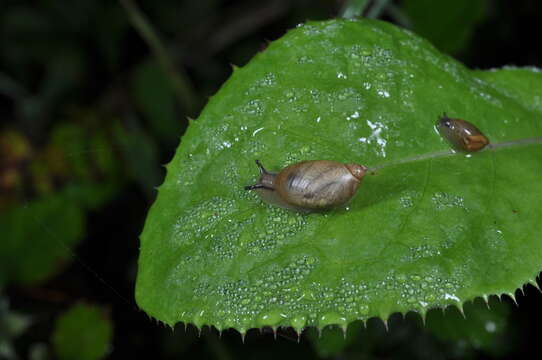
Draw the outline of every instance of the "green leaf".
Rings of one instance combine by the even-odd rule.
[[[335,20],[305,24],[293,30],[259,54],[245,67],[236,71],[188,129],[172,162],[167,167],[167,176],[150,211],[141,238],[141,250],[136,290],[137,303],[150,315],[170,325],[180,321],[242,331],[263,326],[321,327],[377,317],[387,319],[393,312],[419,311],[456,304],[487,294],[513,293],[516,288],[534,279],[542,267],[540,200],[542,196],[542,103],[538,94],[542,88],[542,73],[536,69],[510,69],[485,73],[469,70],[408,31],[380,21]],[[347,206],[329,212],[305,215],[264,204],[255,193],[243,190],[259,176],[254,160],[259,159],[272,171],[301,160],[322,159],[360,163],[379,170],[366,176],[357,194]],[[453,154],[433,126],[442,112],[474,122],[491,140],[495,146],[473,155]]]
[[[361,16],[363,12],[369,3],[369,1],[367,0],[347,0],[344,4],[340,15],[341,17],[349,19],[349,18],[353,18]]]
[[[79,241],[84,229],[84,214],[82,208],[75,202],[71,191],[43,197],[21,206],[15,207],[0,217],[0,285],[7,283],[18,283],[28,285],[42,281],[59,272],[68,261],[72,259],[71,249]]]
[[[86,304],[77,304],[60,316],[57,321],[52,340],[58,359],[65,359],[96,360],[104,357],[108,353],[112,339],[113,328],[109,317],[105,311],[97,306]]]
[[[406,0],[402,2],[404,10],[409,19],[414,31],[430,40],[435,46],[445,52],[452,54],[458,53],[466,47],[474,32],[475,28],[486,16],[487,0],[465,0],[443,1],[421,0]]]
[[[50,153],[46,162],[38,163],[49,176],[65,177],[73,187],[66,192],[73,196],[73,200],[77,201],[83,206],[90,209],[98,208],[108,201],[115,193],[125,173],[121,166],[121,161],[117,156],[113,145],[105,132],[98,129],[78,124],[61,124],[53,129],[50,143],[44,152]],[[90,113],[89,118],[95,116]]]
[[[151,198],[154,191],[154,187],[159,183],[160,175],[160,171],[158,161],[157,146],[153,139],[146,134],[136,123],[131,128],[127,129],[118,125],[114,127],[114,132],[116,140],[126,164],[128,176],[134,179]]]
[[[137,67],[133,75],[132,88],[138,104],[140,104],[152,130],[162,141],[175,144],[178,139],[178,135],[181,130],[181,125],[183,124],[176,114],[174,93],[171,87],[170,82],[161,67],[154,61],[150,61],[142,64]]]
[[[14,133],[3,137],[4,153],[4,166],[20,163],[27,161],[30,172],[26,177],[32,180],[32,188],[36,198],[27,202],[22,199],[17,200],[23,193],[22,189],[25,185],[16,165],[11,167],[15,175],[6,172],[4,181],[8,191],[12,189],[12,197],[7,197],[4,203],[0,202],[0,285],[7,283],[17,283],[29,285],[44,281],[64,268],[74,257],[72,248],[78,243],[85,229],[85,212],[103,206],[118,190],[125,173],[121,167],[113,145],[105,132],[90,126],[67,124],[62,124],[52,129],[51,140],[31,157],[31,149]],[[61,183],[61,188],[57,190],[56,185]]]

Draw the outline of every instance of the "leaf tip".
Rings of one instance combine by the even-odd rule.
[[[386,333],[389,333],[389,328],[388,319],[382,319],[382,322],[384,326]]]
[[[246,344],[245,343],[247,332],[246,330],[242,330],[241,332],[240,330],[241,340],[242,344]]]
[[[466,317],[464,309],[464,303],[462,302],[458,302],[455,304],[458,310],[463,318],[464,319],[466,319]]]
[[[347,331],[347,325],[343,325],[339,328],[341,328],[343,335],[343,337],[346,341]]]
[[[538,284],[539,283],[535,280],[537,279],[532,279],[528,281],[528,284],[532,285],[532,286],[540,292],[542,293],[542,291]]]
[[[516,307],[520,307],[519,306],[515,292],[510,292],[502,294],[505,295],[509,296],[515,305]]]

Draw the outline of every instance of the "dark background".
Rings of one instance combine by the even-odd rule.
[[[231,74],[231,63],[242,67],[253,55],[302,21],[335,18],[344,4],[340,1],[316,0],[223,1],[219,0],[176,1],[138,1],[138,6],[162,41],[167,59],[157,58],[156,43],[145,41],[133,22],[134,13],[126,8],[132,1],[59,0],[55,1],[4,0],[0,4],[0,215],[0,242],[9,243],[10,223],[18,219],[34,228],[17,240],[27,245],[8,248],[0,259],[0,305],[0,358],[55,359],[55,348],[51,341],[58,317],[72,305],[82,302],[99,306],[114,329],[109,358],[148,357],[163,359],[199,357],[214,359],[294,357],[298,359],[329,355],[336,358],[493,358],[529,355],[530,351],[538,352],[542,326],[542,295],[532,286],[526,286],[524,295],[517,291],[518,308],[509,298],[490,300],[496,309],[494,315],[504,324],[494,336],[479,335],[484,329],[476,319],[480,303],[467,308],[467,320],[458,320],[457,310],[448,309],[446,317],[430,313],[430,326],[423,326],[417,315],[393,316],[387,333],[382,322],[372,319],[365,330],[357,324],[351,327],[346,341],[335,329],[324,332],[325,340],[318,340],[313,329],[301,335],[300,344],[292,330],[281,329],[276,341],[270,329],[249,331],[243,345],[237,331],[224,331],[220,340],[216,331],[204,328],[200,337],[193,327],[176,326],[175,331],[160,325],[138,310],[133,298],[138,252],[138,239],[148,209],[165,174],[162,165],[170,161],[187,124],[187,116],[196,117],[207,100]],[[542,1],[443,1],[413,0],[395,1],[378,14],[381,19],[405,26],[430,39],[436,46],[472,68],[486,69],[508,65],[542,67],[542,50],[539,39],[542,20]],[[29,320],[22,330],[10,332],[7,319],[16,315]],[[31,204],[58,201],[59,208],[46,208],[47,219]],[[2,355],[2,340],[14,355]],[[69,236],[70,221],[77,222]],[[443,332],[441,323],[452,324]],[[31,261],[23,261],[24,256],[33,256]]]

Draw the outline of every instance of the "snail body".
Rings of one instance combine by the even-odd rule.
[[[476,126],[469,122],[462,119],[450,118],[444,113],[439,119],[436,124],[438,132],[452,145],[455,150],[465,152],[475,152],[480,150],[489,144],[489,140]]]
[[[325,160],[303,161],[289,166],[276,173],[268,172],[257,159],[256,163],[260,169],[260,180],[255,184],[244,188],[248,190],[255,190],[267,202],[282,207],[304,212],[326,210],[346,203],[354,196],[361,181],[367,170],[365,166],[357,164],[345,164],[338,162]]]

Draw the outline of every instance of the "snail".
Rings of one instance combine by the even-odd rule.
[[[461,119],[450,118],[444,113],[439,119],[436,124],[437,129],[441,136],[445,138],[453,147],[456,151],[471,152],[475,152],[480,150],[489,144],[488,138],[475,126],[469,122]]]
[[[263,200],[274,205],[303,212],[326,210],[346,203],[354,196],[359,185],[367,170],[365,166],[353,163],[345,164],[338,162],[325,160],[303,161],[289,166],[276,173],[268,172],[263,166],[260,161],[256,159],[256,163],[260,170],[260,178],[256,184],[245,187],[245,190],[256,190]]]

